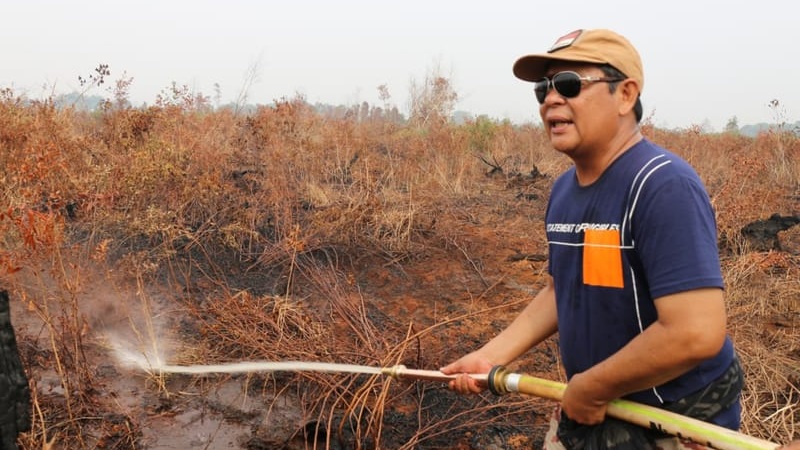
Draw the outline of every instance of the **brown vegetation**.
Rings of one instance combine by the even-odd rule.
[[[127,108],[119,102],[92,113],[22,99],[5,90],[0,99],[0,261],[4,288],[9,290],[23,361],[32,383],[33,431],[19,437],[22,449],[59,448],[158,449],[155,435],[195,423],[184,418],[194,410],[212,424],[241,424],[240,433],[224,445],[219,434],[179,445],[202,448],[365,448],[417,449],[526,448],[542,440],[543,419],[552,407],[546,401],[516,396],[457,397],[438,383],[405,383],[374,376],[306,372],[195,377],[140,373],[119,365],[110,346],[122,342],[153,357],[158,350],[173,363],[200,364],[255,360],[296,360],[435,369],[481,344],[508,323],[540,283],[546,252],[542,220],[550,182],[569,162],[551,150],[540,128],[480,118],[458,126],[436,118],[436,108],[426,110],[424,120],[404,122],[370,110],[337,116],[319,114],[300,97],[281,100],[250,115],[212,109],[189,98],[144,109]],[[732,334],[747,373],[744,433],[782,443],[800,432],[800,254],[758,248],[740,232],[746,224],[775,214],[798,216],[800,206],[800,139],[779,131],[752,138],[694,130],[666,131],[647,124],[644,135],[686,157],[704,178],[717,211]],[[531,351],[511,369],[560,380],[555,339]],[[225,396],[218,389],[234,380],[242,392]]]

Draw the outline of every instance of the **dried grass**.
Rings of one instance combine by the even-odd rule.
[[[743,432],[756,436],[765,436],[776,442],[787,442],[797,435],[800,424],[800,366],[797,361],[800,356],[800,328],[796,325],[800,317],[800,271],[797,258],[778,253],[749,253],[725,262],[725,274],[728,285],[729,325],[744,368],[746,386],[743,397]]]

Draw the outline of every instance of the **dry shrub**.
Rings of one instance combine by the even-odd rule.
[[[229,297],[208,300],[199,317],[206,318],[203,330],[203,339],[215,343],[213,349],[217,357],[223,356],[230,361],[259,359],[271,361],[294,360],[307,360],[309,356],[315,354],[314,349],[322,349],[327,339],[324,327],[303,311],[302,306],[287,298],[274,296],[254,297],[245,290]]]

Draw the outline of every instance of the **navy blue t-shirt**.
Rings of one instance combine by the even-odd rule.
[[[663,296],[693,289],[724,286],[719,263],[715,216],[706,191],[697,173],[682,159],[644,138],[613,162],[598,180],[588,186],[579,186],[574,167],[555,180],[546,214],[546,229],[549,248],[549,272],[553,276],[557,306],[561,355],[568,377],[586,370],[618,351],[658,318],[653,300]],[[684,375],[660,386],[628,395],[627,399],[657,406],[677,400],[699,390],[721,375],[733,361],[735,350],[727,337],[724,346],[717,356],[705,361]],[[715,423],[735,429],[739,426],[739,404],[713,419]]]

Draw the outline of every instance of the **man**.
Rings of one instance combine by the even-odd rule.
[[[545,448],[601,449],[681,448],[682,441],[606,417],[607,403],[621,397],[670,410],[733,429],[739,429],[742,376],[730,338],[726,335],[726,318],[714,212],[700,178],[684,160],[643,138],[638,125],[643,113],[640,97],[645,82],[639,54],[627,39],[610,30],[578,30],[558,39],[547,53],[523,56],[512,67],[517,78],[533,82],[542,123],[554,148],[571,159],[574,165],[554,182],[545,217],[549,252],[547,284],[507,328],[480,348],[441,369],[448,374],[486,373],[493,366],[507,364],[557,331],[568,384],[545,441]],[[449,386],[460,393],[477,393],[484,389],[471,378],[461,374]]]

